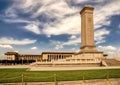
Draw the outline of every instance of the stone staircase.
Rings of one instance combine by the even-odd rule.
[[[104,60],[108,67],[109,66],[120,66],[120,61],[113,59],[106,59]]]

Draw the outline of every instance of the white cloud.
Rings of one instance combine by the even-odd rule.
[[[72,48],[71,50],[76,53],[80,52],[80,49]]]
[[[55,48],[57,50],[64,48],[63,47],[62,42],[53,40],[50,40],[51,45],[55,45],[54,49]]]
[[[31,23],[31,21],[23,19],[17,18],[13,19],[4,19],[3,21],[7,22],[8,23]]]
[[[57,50],[62,49],[64,47],[61,45],[56,45],[55,48]]]
[[[61,41],[62,42],[58,41],[51,41],[52,44],[55,45],[55,49],[61,49],[65,46],[68,46],[80,44],[81,40],[80,41],[80,37],[76,37],[75,39],[69,39],[69,40],[65,42]]]
[[[37,19],[36,21],[31,20],[31,21],[26,19],[17,18],[13,19],[4,19],[3,21],[7,22],[8,23],[25,23],[27,25],[22,27],[23,28],[36,34],[41,34],[39,27],[39,23]]]
[[[95,38],[96,44],[102,43],[106,41],[105,36],[106,38],[106,34],[107,35],[111,32],[109,31],[104,28],[103,29],[99,29],[95,31]]]
[[[82,43],[81,42],[80,37],[79,37],[75,39],[71,39],[66,42],[63,43],[63,45],[74,45]]]
[[[33,14],[33,17],[37,17],[42,13],[44,13],[50,17],[58,17],[58,19],[62,18],[63,16],[67,14],[74,13],[76,11],[77,11],[74,7],[70,8],[66,2],[67,1],[62,0],[56,1],[58,0],[46,0],[42,1],[38,1],[37,3],[38,5],[38,3],[42,5],[43,6],[39,7],[35,14]]]
[[[15,50],[13,51],[18,53],[20,51],[17,50]]]
[[[33,23],[29,24],[23,27],[26,29],[29,31],[30,31],[36,34],[41,34],[41,33],[39,29],[39,24],[37,23]]]
[[[120,34],[120,23],[118,26],[118,30],[115,31],[117,32],[115,33]]]
[[[99,46],[97,47],[101,50],[110,51],[116,51],[117,50],[116,47],[110,46]]]
[[[53,0],[35,0],[37,1],[31,0],[19,0],[21,1],[15,0],[17,1],[14,1],[13,5],[6,10],[6,14],[7,16],[11,15],[15,15],[14,14],[18,16],[19,11],[20,12],[25,13],[30,13],[32,18],[39,17],[39,15],[47,15],[45,16],[48,20],[48,18],[54,18],[57,20],[54,22],[49,22],[49,24],[46,27],[46,24],[47,22],[44,23],[45,29],[43,29],[43,33],[45,33],[47,35],[53,35],[70,34],[75,34],[79,33],[80,28],[79,23],[80,25],[79,12],[82,9],[79,7],[74,6],[70,6],[68,5],[72,3],[71,0],[70,1],[60,0],[61,1]],[[119,7],[120,3],[119,0],[109,1],[110,0],[106,1],[103,0],[99,1],[89,1],[97,4],[94,4],[95,10],[95,15],[94,13],[95,19],[95,28],[98,28],[103,26],[104,25],[108,25],[110,24],[110,20],[109,18],[113,15],[120,14]],[[73,3],[77,4],[81,3],[81,4],[86,2],[90,0],[77,0]],[[66,17],[65,17],[66,15],[71,15]],[[37,31],[33,31],[34,33]],[[27,30],[32,30],[30,29],[29,29]],[[51,25],[52,23],[52,27]],[[49,31],[51,32],[48,32]]]
[[[8,17],[14,18],[18,17],[17,12],[14,7],[17,5],[13,4],[11,7],[7,7],[9,8],[5,10],[5,16]]]
[[[80,18],[78,13],[77,15],[62,19],[61,20],[61,21],[51,26],[50,25],[46,26],[47,27],[43,29],[43,33],[49,35],[55,35],[68,34],[76,34],[80,33]]]
[[[120,13],[119,9],[120,11],[119,4],[120,6],[120,1],[118,0],[114,0],[116,1],[110,0],[112,1],[108,1],[107,3],[105,1],[102,2],[103,4],[105,2],[106,4],[102,5],[99,3],[99,6],[98,4],[96,5],[95,6],[95,15],[94,13],[95,17],[95,22],[94,20],[95,24],[95,28],[98,28],[103,26],[104,25],[110,25],[110,21],[111,22],[109,18],[114,15],[116,15],[120,14]]]
[[[8,45],[0,44],[0,48],[3,48],[12,49],[14,48],[10,45]]]
[[[31,44],[36,42],[36,40],[32,40],[25,38],[27,39],[18,40],[11,38],[2,37],[4,38],[0,38],[0,44],[5,44],[10,45],[11,44],[18,45],[22,45]]]
[[[31,50],[36,50],[38,48],[36,47],[31,47]]]
[[[18,1],[15,1],[11,7],[6,10],[6,15],[11,15],[19,13],[21,10],[23,14],[24,13],[31,13],[33,18],[37,17],[42,14],[42,15],[46,15],[46,18],[54,18],[57,20],[54,22],[50,22],[48,23],[50,24],[46,25],[47,22],[46,21],[43,25],[45,26],[43,30],[43,33],[50,36],[51,35],[71,34],[78,34],[80,30],[80,17],[79,12],[81,8],[80,7],[76,7],[70,6],[68,5],[73,2],[69,1],[61,0],[60,1],[52,0],[35,0],[37,1],[31,0],[22,0]],[[120,3],[119,0],[112,1],[108,1],[109,2],[105,3],[106,1],[102,0],[103,1],[92,1],[97,3],[94,5],[95,9],[95,28],[101,27],[101,26],[105,25],[109,25],[110,23],[109,17],[113,15],[118,14],[120,13],[119,11],[119,7]],[[25,26],[26,29],[33,32],[37,34],[40,34],[40,29],[38,29],[38,26],[33,24],[27,24],[29,25]],[[89,0],[80,1],[82,0],[77,0],[74,3],[76,4],[86,2]],[[66,15],[71,15],[66,17],[65,17]],[[106,4],[100,5],[103,3],[104,3]],[[24,20],[23,22],[25,22]],[[100,4],[97,4],[98,3]]]
[[[45,16],[48,20],[48,18],[54,18],[57,20],[54,22],[50,22],[48,23],[50,24],[45,24],[49,22],[43,22],[45,23],[41,25],[45,26],[44,27],[43,32],[43,34],[50,35],[48,36],[53,35],[70,34],[74,34],[80,32],[78,31],[80,26],[79,25],[79,20],[80,22],[79,15],[79,11],[77,15],[70,17],[63,17],[68,14],[68,15],[73,13],[77,12],[77,9],[73,7],[71,9],[66,2],[67,1],[62,0],[58,1],[54,0],[45,0],[43,1],[39,0],[33,1],[35,0],[22,0],[20,1],[15,1],[15,3],[9,8],[8,9],[6,15],[11,14],[13,13],[17,15],[18,12],[18,15],[21,10],[23,14],[24,13],[29,12],[34,15],[30,15],[34,18],[37,17],[42,14],[43,15],[47,15]],[[27,24],[29,25],[25,26],[26,29],[33,32],[37,34],[40,34],[40,29],[38,29],[38,25],[31,24]],[[13,22],[17,23],[14,21],[21,22],[26,22],[26,20],[19,20],[19,18],[15,19],[17,18],[13,18],[11,19],[9,20],[6,19],[7,22],[10,22],[10,21],[11,20],[12,23]],[[42,21],[38,22],[41,23],[41,22]],[[69,30],[69,34],[68,32]]]
[[[74,35],[73,35],[69,37],[71,38],[69,39],[76,39],[78,37]]]
[[[110,55],[113,55],[116,53],[112,51],[110,51],[106,52]],[[115,56],[113,56],[113,57],[114,57]]]
[[[31,21],[24,19],[17,18],[13,19],[4,19],[5,22],[10,23],[24,23],[28,25],[24,26],[23,27],[23,28],[36,34],[41,34],[39,26],[39,22],[37,21]]]
[[[109,57],[114,57],[120,55],[119,50],[119,46],[118,48],[113,46],[98,46],[98,50],[100,50],[104,52],[106,55],[107,53]]]

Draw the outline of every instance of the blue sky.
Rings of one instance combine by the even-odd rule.
[[[97,48],[97,49],[102,50],[110,55],[114,56],[118,56],[120,51],[120,43],[119,45],[120,39],[120,0],[0,0],[0,52],[1,58],[4,57],[3,54],[8,51],[15,51],[20,53],[39,54],[44,51],[75,51],[75,52],[79,50],[81,42],[80,33],[81,23],[79,11],[82,9],[84,5],[91,5],[95,8],[94,13],[94,21],[95,37],[95,41]]]

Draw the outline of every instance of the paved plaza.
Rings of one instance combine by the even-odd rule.
[[[104,67],[81,67],[77,66],[77,67],[72,66],[68,67],[70,66],[65,66],[61,67],[63,66],[59,66],[45,67],[36,66],[24,65],[0,65],[0,68],[28,68],[30,72],[31,71],[56,71],[69,70],[84,70],[97,69],[120,69],[120,66]]]
[[[71,67],[57,67],[53,66],[55,67],[30,67],[30,71],[58,71],[62,70],[60,71],[65,70],[89,70],[92,69],[90,70],[97,69],[120,69],[120,66],[112,67],[73,67],[75,66]]]

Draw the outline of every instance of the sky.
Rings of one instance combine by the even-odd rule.
[[[108,56],[120,56],[120,4],[120,0],[0,0],[0,58],[4,58],[4,53],[8,51],[13,51],[24,54],[40,54],[45,51],[50,52],[54,51],[71,52],[76,52],[80,50],[81,40],[81,23],[80,10],[86,5],[90,5],[94,7],[94,26],[95,34],[94,39],[95,37],[95,43],[98,50],[105,51],[103,52],[110,55]]]

